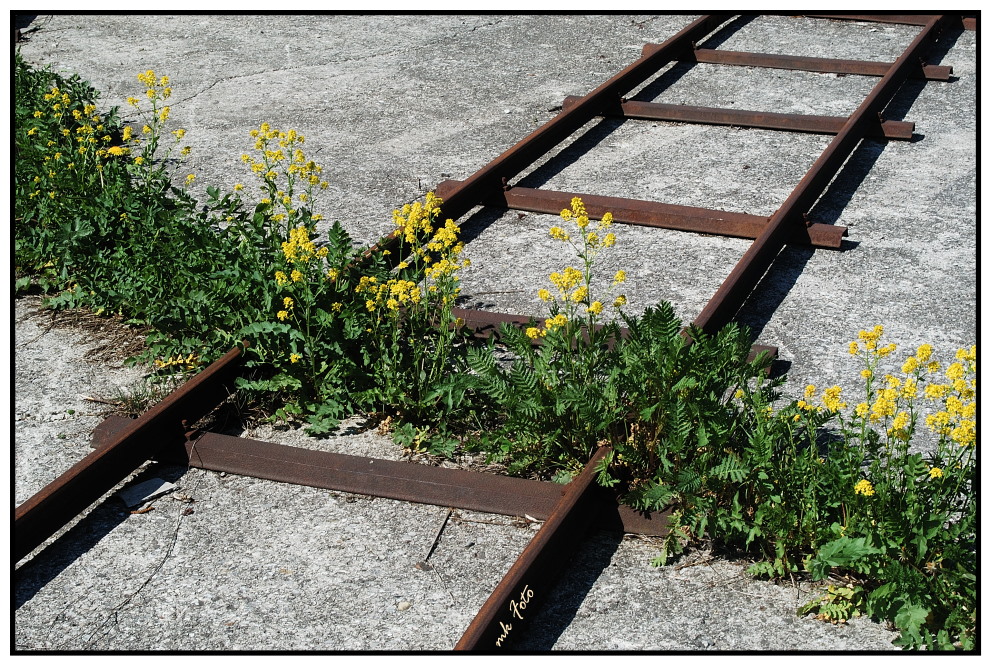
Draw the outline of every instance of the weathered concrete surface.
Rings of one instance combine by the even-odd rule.
[[[639,56],[643,43],[664,41],[694,16],[410,16],[99,16],[36,17],[21,49],[27,61],[82,75],[127,115],[126,97],[143,92],[134,75],[149,68],[173,80],[172,117],[194,152],[176,174],[196,173],[195,193],[251,180],[239,157],[252,146],[248,131],[263,122],[304,133],[308,154],[326,167],[331,186],[319,209],[367,243],[389,230],[392,209],[418,198],[443,179],[466,177],[552,117],[565,96],[588,92]],[[464,513],[447,523],[426,572],[414,567],[429,551],[447,510],[152,465],[136,479],[159,476],[180,486],[147,514],[129,515],[116,497],[97,505],[79,525],[14,573],[14,648],[28,650],[449,650],[533,531],[504,518]],[[859,368],[845,349],[860,329],[883,323],[889,339],[907,350],[927,341],[947,353],[976,341],[976,34],[954,32],[930,61],[954,66],[951,83],[907,84],[886,115],[916,121],[919,141],[863,144],[812,213],[814,220],[850,227],[848,242],[840,252],[787,247],[739,316],[790,365],[792,394],[808,383],[856,387]],[[889,648],[893,634],[867,620],[837,627],[795,615],[809,591],[748,580],[740,563],[719,561],[656,570],[648,565],[656,544],[601,533],[583,547],[528,648],[627,650],[864,650]],[[532,169],[520,184],[767,214],[775,209],[828,142],[824,137],[727,128],[607,121],[592,123],[554,162]],[[95,369],[81,358],[88,342],[26,316],[29,303],[19,301],[15,314],[15,494],[18,504],[86,453],[95,404],[78,396],[108,397],[137,378],[129,368]],[[603,270],[626,269],[631,312],[668,299],[686,321],[698,315],[749,242],[650,229],[623,228]],[[874,81],[866,78],[699,65],[671,68],[648,90],[667,102],[801,113],[851,113]],[[473,265],[463,276],[471,306],[540,315],[537,291],[564,260],[546,235],[552,216],[478,213],[465,226]],[[724,48],[811,55],[892,60],[917,32],[916,28],[763,16],[733,25],[721,36]],[[392,445],[368,432],[336,438],[341,452],[395,457]],[[265,432],[256,438],[288,437],[306,445],[295,433]],[[54,356],[62,363],[55,373],[45,362]]]

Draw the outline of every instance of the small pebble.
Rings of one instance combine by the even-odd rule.
[[[407,601],[402,601],[398,603],[397,608],[399,611],[403,611],[407,610],[411,607],[411,603]]]

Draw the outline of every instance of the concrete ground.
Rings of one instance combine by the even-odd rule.
[[[134,76],[148,68],[173,80],[173,127],[184,127],[193,153],[176,178],[195,172],[194,194],[251,180],[239,157],[252,146],[248,131],[263,122],[305,134],[307,154],[325,166],[331,185],[318,208],[366,243],[390,230],[392,209],[418,199],[443,179],[467,177],[555,115],[564,97],[587,93],[638,57],[644,43],[661,43],[695,17],[686,15],[221,15],[127,16],[35,16],[19,48],[27,62],[82,76],[127,117],[126,98],[144,91]],[[507,518],[462,512],[443,509],[200,471],[150,464],[139,476],[166,479],[179,487],[137,516],[110,495],[61,537],[15,570],[12,649],[47,651],[406,651],[450,649],[537,527]],[[927,341],[945,355],[976,342],[976,33],[952,31],[928,61],[954,67],[952,82],[906,83],[885,115],[916,122],[914,142],[864,142],[813,210],[811,219],[850,228],[841,251],[786,247],[738,317],[789,366],[789,392],[797,396],[806,383],[856,388],[860,368],[845,350],[858,331],[882,323],[888,340],[908,351]],[[812,589],[750,580],[742,563],[695,555],[662,569],[648,566],[657,546],[648,539],[597,533],[581,548],[524,649],[822,651],[890,649],[895,634],[868,620],[837,626],[796,615]],[[518,184],[770,215],[830,140],[819,136],[665,122],[593,121],[558,154],[526,172]],[[15,504],[23,501],[88,452],[89,434],[100,420],[99,403],[140,380],[140,369],[122,367],[112,353],[86,360],[94,335],[51,326],[24,298],[15,302]],[[862,77],[698,65],[670,67],[644,90],[643,99],[793,113],[849,114],[875,82]],[[631,312],[668,299],[687,322],[696,316],[749,245],[749,241],[624,227],[604,270],[626,269]],[[536,293],[561,260],[546,233],[554,216],[478,211],[463,219],[472,266],[462,275],[469,306],[521,314],[543,315]],[[756,17],[735,22],[717,36],[725,49],[892,61],[917,33],[918,28],[788,17]],[[401,451],[372,432],[351,432],[331,439],[337,451],[397,459]],[[246,432],[256,438],[313,445],[297,432]],[[437,541],[426,571],[416,568]]]

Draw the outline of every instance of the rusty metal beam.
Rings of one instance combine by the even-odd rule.
[[[868,125],[883,109],[906,79],[912,63],[916,62],[930,41],[938,35],[942,25],[941,16],[931,20],[912,42],[849,119],[846,125],[831,142],[783,204],[773,215],[767,227],[755,241],[696,319],[695,324],[711,333],[728,323],[766,271],[795,229],[804,223],[803,217],[821,195],[864,136]]]
[[[554,578],[562,572],[565,562],[581,540],[591,521],[590,517],[601,502],[595,500],[594,495],[601,490],[594,481],[597,466],[609,451],[607,446],[598,449],[579,476],[566,486],[566,492],[547,519],[482,607],[455,647],[455,651],[474,651],[491,652],[505,649],[524,631],[536,608],[544,602],[551,589]]]
[[[841,20],[848,20],[866,22],[876,22],[907,25],[924,26],[932,19],[934,15],[928,14],[830,14],[805,14],[805,16],[812,18],[823,18]]]
[[[624,100],[620,106],[607,109],[605,115],[625,118],[719,125],[822,134],[837,134],[846,122],[846,117],[799,114],[792,114],[670,104]],[[914,122],[880,119],[868,128],[867,135],[874,138],[901,140],[912,140],[915,126]],[[575,103],[580,97],[570,96],[564,99],[563,108]]]
[[[883,77],[894,63],[843,59],[838,59],[736,51],[701,47],[685,53],[682,60],[686,62],[757,67],[801,71]],[[925,65],[919,59],[908,74],[913,77],[927,80],[948,81],[952,73],[952,68],[948,66]],[[652,51],[658,45],[648,44],[643,47],[643,53]]]
[[[241,349],[233,349],[187,382],[139,418],[131,421],[101,448],[91,453],[15,509],[13,542],[15,561],[24,557],[165,446],[169,442],[182,439],[184,432],[183,421],[191,424],[210,412],[230,394],[241,363]]]
[[[864,23],[891,23],[903,25],[915,25],[920,26],[924,25],[932,18],[933,14],[803,14],[809,18],[826,18],[841,21],[860,21]],[[976,30],[976,12],[957,12],[955,15],[963,30]]]
[[[493,474],[327,452],[207,432],[191,440],[179,439],[156,455],[159,461],[280,482],[378,497],[519,517],[527,515],[542,520],[547,519],[565,492],[565,485]],[[626,506],[620,506],[614,497],[604,502],[593,526],[605,530],[651,535],[666,535],[668,513],[641,514]],[[94,429],[92,445],[98,449],[107,444],[132,422],[126,418],[111,416]]]
[[[611,212],[615,222],[627,224],[741,238],[755,239],[766,227],[770,218],[756,215],[632,199],[573,193],[513,186],[506,190],[500,190],[483,200],[484,205],[532,212],[558,215],[561,210],[570,206],[572,198],[581,197],[591,219],[600,219],[607,212]],[[817,223],[794,227],[789,242],[831,249],[840,249],[842,238],[848,235],[846,227]],[[457,187],[460,181],[448,180],[440,183],[436,189],[438,196]]]
[[[527,327],[531,325],[542,326],[545,320],[541,318],[469,309],[455,308],[451,309],[454,316],[463,320],[466,327],[471,330],[476,337],[487,338],[496,333],[503,322],[518,327]],[[756,344],[752,344],[747,361],[752,361],[761,353],[769,353],[772,357],[776,358],[778,354],[778,347]],[[620,328],[620,336],[627,336],[628,330],[624,328]],[[682,333],[686,335],[686,328]]]
[[[838,20],[848,20],[864,22],[873,22],[908,25],[923,26],[931,19],[933,15],[927,14],[807,14],[803,16],[811,18],[822,18]],[[977,21],[975,13],[962,12],[958,15],[962,28],[966,30],[976,30]]]

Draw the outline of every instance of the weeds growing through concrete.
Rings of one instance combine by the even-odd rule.
[[[304,421],[313,434],[326,434],[347,414],[374,411],[397,419],[396,441],[442,453],[469,446],[510,467],[567,481],[602,444],[613,448],[598,477],[636,509],[675,509],[675,526],[657,559],[658,565],[701,538],[739,548],[755,558],[752,573],[777,578],[799,574],[832,582],[801,610],[838,622],[860,613],[890,621],[902,633],[897,643],[909,648],[975,648],[976,348],[960,349],[945,367],[926,344],[904,360],[899,374],[883,371],[897,347],[881,343],[882,327],[862,331],[849,352],[863,360],[864,389],[855,406],[841,387],[807,387],[803,399],[781,404],[778,379],[766,378],[767,356],[748,361],[749,332],[732,324],[714,335],[682,325],[666,302],[637,317],[625,316],[622,270],[603,279],[598,273],[598,256],[617,242],[607,215],[594,225],[576,198],[549,235],[573,249],[576,261],[562,267],[537,294],[548,305],[547,319],[519,328],[503,325],[497,342],[511,357],[501,361],[494,342],[474,346],[452,312],[460,269],[467,264],[456,223],[442,219],[440,201],[431,195],[394,213],[401,256],[354,261],[364,253],[337,223],[320,238],[312,202],[327,185],[320,166],[305,156],[303,135],[264,124],[250,131],[254,151],[242,157],[261,195],[249,202],[241,184],[228,193],[209,186],[205,205],[188,194],[196,174],[181,174],[184,129],[168,130],[172,82],[150,70],[137,75],[146,97],[128,100],[145,121],[140,129],[120,124],[116,110],[98,113],[96,91],[79,79],[31,69],[15,57],[15,292],[40,289],[51,306],[115,313],[152,329],[143,359],[164,376],[192,373],[249,337],[251,374],[239,383],[244,393],[277,401],[274,418]],[[927,453],[916,445],[926,431],[933,441]]]

